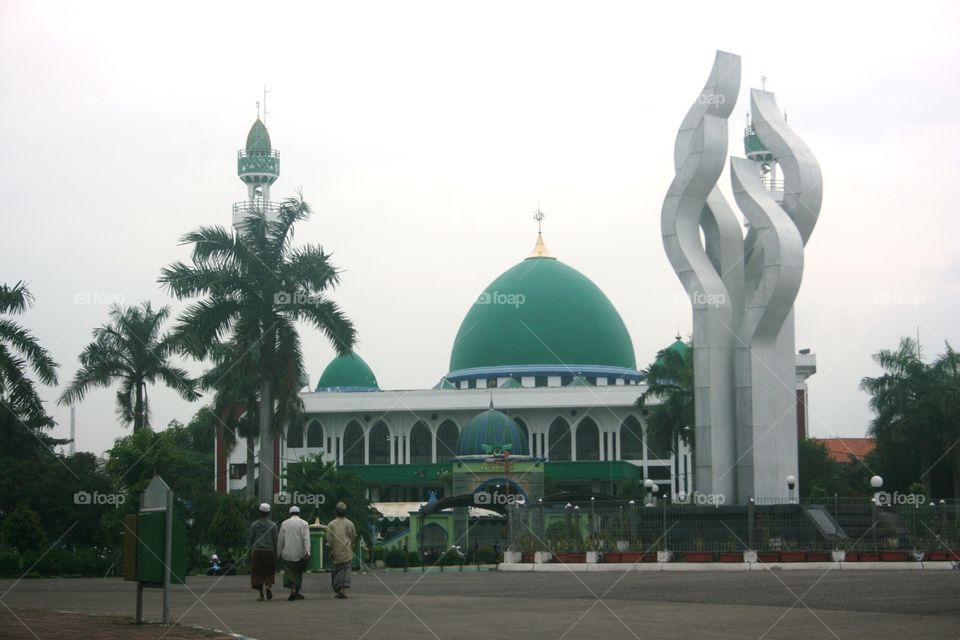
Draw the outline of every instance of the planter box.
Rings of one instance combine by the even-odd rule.
[[[740,563],[745,561],[743,552],[732,552],[729,551],[725,552],[720,552],[720,562],[725,563]]]
[[[910,560],[907,551],[880,551],[880,560],[886,562],[904,562]]]
[[[780,552],[758,552],[757,555],[759,562],[769,563],[778,562],[780,561]]]
[[[805,555],[805,560],[809,562],[828,562],[832,561],[831,553],[823,551],[808,551]]]
[[[623,562],[622,558],[623,554],[619,552],[608,552],[603,554],[603,561],[606,563],[619,563]]]
[[[576,552],[557,552],[555,556],[556,561],[562,563],[586,563],[586,553]]]
[[[656,551],[657,562],[663,563],[671,562],[673,558],[673,552],[669,551]]]
[[[859,562],[880,562],[880,554],[877,552],[859,552]]]
[[[534,555],[534,562],[537,564],[542,564],[550,562],[553,557],[552,552],[546,551],[537,551]]]
[[[657,557],[655,553],[631,552],[625,552],[621,554],[621,562],[627,563],[646,562],[657,562]]]
[[[713,562],[713,552],[694,551],[692,552],[684,552],[683,557],[684,562],[698,563]]]
[[[511,564],[520,563],[522,559],[522,553],[518,551],[504,551],[504,557],[503,562],[507,564]]]
[[[790,562],[804,562],[806,559],[806,553],[802,551],[780,551],[780,561],[785,563]]]
[[[534,563],[534,556],[535,556],[534,552],[522,552],[522,563]]]
[[[834,550],[830,552],[831,560],[835,562],[842,562],[846,561],[846,552],[843,550]]]

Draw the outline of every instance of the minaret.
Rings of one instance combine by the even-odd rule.
[[[236,230],[244,219],[252,213],[264,211],[268,219],[275,219],[279,210],[279,205],[270,201],[270,188],[279,176],[279,152],[272,148],[269,134],[265,125],[261,120],[258,113],[257,119],[252,126],[247,136],[245,148],[238,151],[237,162],[239,178],[247,185],[247,199],[233,205],[233,225]]]
[[[778,202],[783,202],[784,190],[783,179],[778,177],[778,164],[777,160],[760,139],[752,125],[751,115],[748,113],[746,126],[744,133],[744,150],[746,157],[756,163],[761,182],[765,190],[771,192],[772,197]],[[762,76],[762,85],[764,91],[767,78]]]

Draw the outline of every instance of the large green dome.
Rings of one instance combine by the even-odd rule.
[[[518,423],[505,414],[492,408],[472,418],[460,434],[457,445],[457,456],[480,455],[492,455],[506,449],[513,455],[528,455],[527,438],[520,428]]]
[[[502,274],[488,285],[468,312],[459,329],[451,355],[449,379],[455,380],[488,375],[607,374],[618,376],[635,374],[636,362],[632,341],[622,318],[602,290],[580,272],[554,258],[536,253]]]
[[[336,358],[330,362],[321,375],[315,391],[374,391],[379,390],[378,384],[373,372],[362,358],[354,353],[350,353]]]

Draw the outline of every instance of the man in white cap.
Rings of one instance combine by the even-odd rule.
[[[277,526],[270,518],[271,506],[267,503],[262,503],[259,507],[259,518],[250,525],[248,536],[248,546],[250,550],[251,564],[251,587],[259,592],[258,600],[263,601],[265,590],[267,600],[272,599],[272,588],[274,581],[276,561],[277,531]]]
[[[331,574],[332,584],[336,599],[347,599],[345,589],[350,588],[351,577],[350,575],[353,556],[353,549],[357,538],[355,526],[346,516],[347,507],[345,503],[341,501],[336,504],[336,517],[328,524],[325,537],[327,545],[330,549],[333,566]]]
[[[284,562],[284,586],[290,589],[289,601],[305,599],[300,592],[302,585],[302,576],[308,565],[310,554],[310,545],[309,526],[306,521],[299,517],[300,508],[295,505],[289,508],[290,517],[283,522],[280,527],[277,554]]]

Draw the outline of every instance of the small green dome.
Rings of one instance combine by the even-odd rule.
[[[362,358],[354,353],[350,353],[336,358],[330,362],[321,375],[315,391],[375,391],[380,389],[373,372]]]
[[[271,143],[269,134],[266,127],[260,119],[258,118],[252,126],[248,134],[246,142],[246,153],[251,156],[258,155],[269,155],[271,151]]]
[[[608,367],[635,370],[636,362],[632,341],[622,318],[602,290],[580,272],[554,258],[534,255],[507,270],[487,286],[464,318],[455,340],[450,362],[450,372],[476,369],[527,366],[563,366],[579,372],[581,366]]]
[[[678,354],[685,362],[692,354],[692,350],[687,343],[683,342],[679,335],[676,340],[662,351],[672,351]],[[655,365],[665,365],[664,357],[660,356],[655,361]]]
[[[457,445],[457,456],[482,455],[492,455],[497,451],[508,447],[511,455],[528,455],[527,438],[516,421],[505,414],[492,408],[472,418],[460,434]]]

